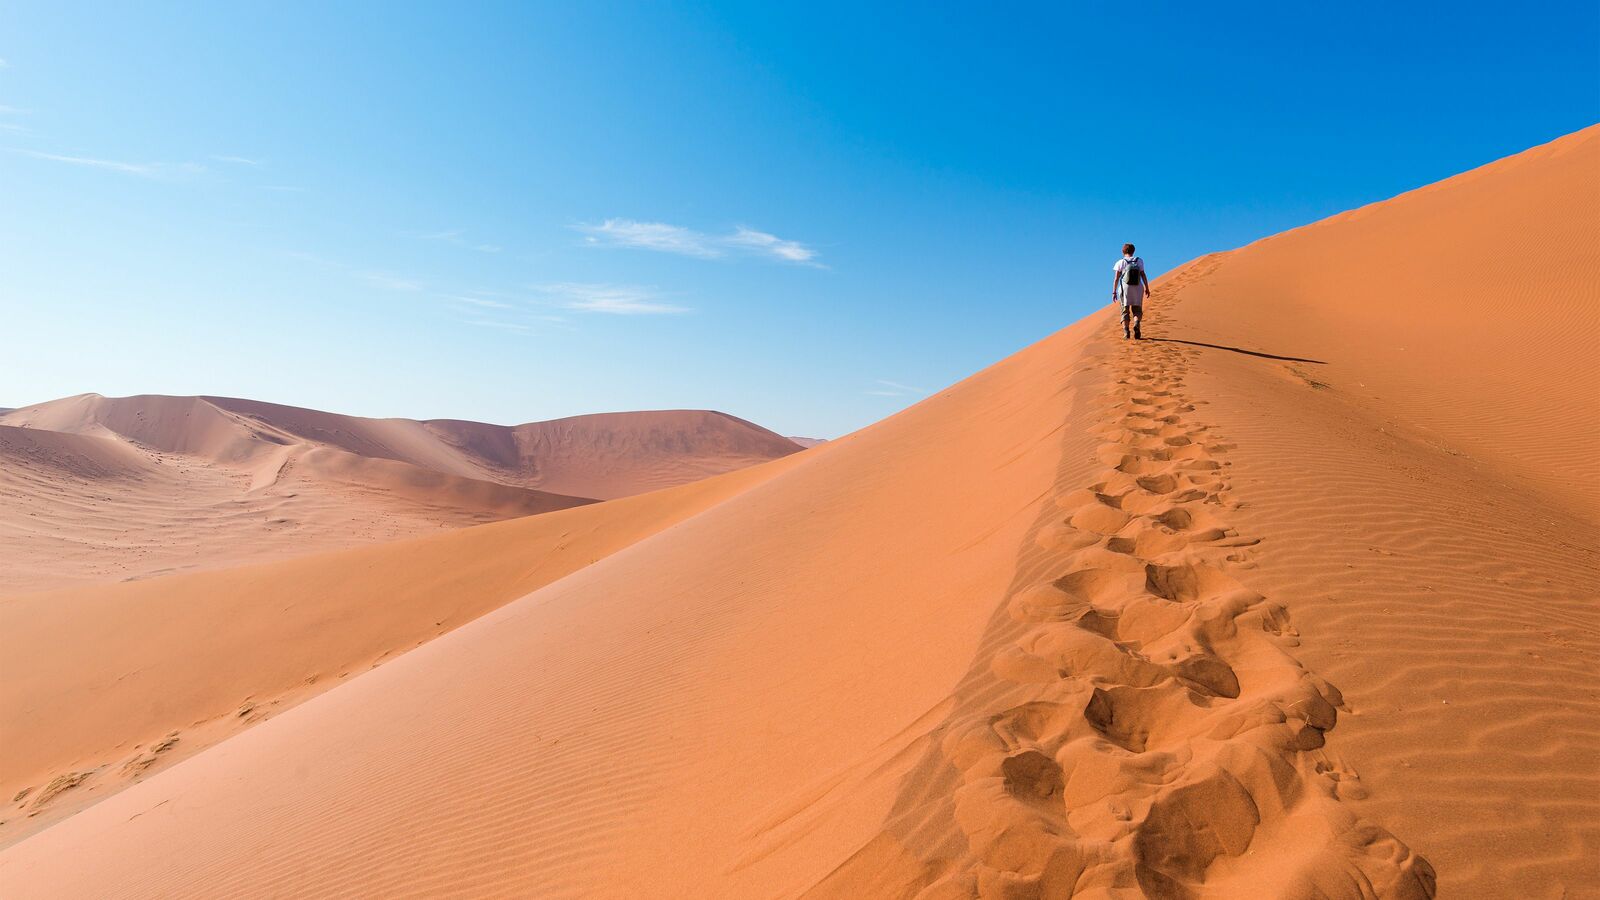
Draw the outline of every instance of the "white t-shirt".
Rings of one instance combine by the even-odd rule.
[[[1124,256],[1114,264],[1114,271],[1116,275],[1117,296],[1121,297],[1126,293],[1128,286],[1125,281],[1124,273],[1129,264],[1136,264],[1141,270],[1145,269],[1143,259],[1137,256],[1131,257]],[[1143,287],[1142,280],[1138,286],[1138,291],[1142,299]]]

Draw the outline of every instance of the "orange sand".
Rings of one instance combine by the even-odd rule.
[[[351,895],[968,897],[979,896],[1413,897],[1448,896],[1573,896],[1594,888],[1600,851],[1600,627],[1595,415],[1600,307],[1588,277],[1600,259],[1600,127],[1399,198],[1187,265],[1156,284],[1145,343],[1122,342],[1107,310],[881,423],[749,475],[743,489],[498,608],[122,791],[0,853],[0,879],[11,896]],[[104,683],[128,673],[80,659]],[[352,616],[381,619],[383,609],[356,603]]]

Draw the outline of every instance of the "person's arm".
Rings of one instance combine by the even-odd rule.
[[[1122,275],[1120,268],[1114,265],[1113,274],[1112,303],[1116,303],[1118,299],[1118,291],[1119,281]]]
[[[1140,277],[1143,284],[1145,296],[1149,296],[1151,290],[1145,265],[1140,265]]]

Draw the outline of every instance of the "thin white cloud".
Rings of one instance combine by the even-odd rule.
[[[468,324],[525,334],[532,333],[536,330],[529,326],[517,323],[505,322],[481,319],[468,319],[464,321]]]
[[[495,300],[457,295],[440,295],[446,300],[484,308],[499,309],[513,309],[512,305]]]
[[[875,381],[876,387],[863,391],[866,395],[889,397],[904,397],[918,395],[926,395],[930,392],[923,389],[884,379],[879,379]]]
[[[690,312],[688,308],[663,302],[653,289],[637,286],[600,283],[578,283],[567,282],[534,286],[535,289],[548,296],[556,306],[578,312],[614,315],[668,315]]]
[[[171,163],[131,163],[123,161],[45,152],[18,148],[8,148],[12,152],[43,160],[83,167],[92,168],[155,179],[197,175],[207,171],[205,166],[193,162]]]
[[[158,164],[137,164],[111,160],[55,154],[17,148],[12,148],[13,152],[39,159],[86,167],[96,168],[147,177],[157,177],[162,171],[163,167]]]
[[[217,161],[235,164],[253,166],[261,166],[263,161],[255,159],[238,156],[224,155],[212,155],[210,158]]]
[[[760,256],[781,261],[821,267],[816,260],[817,252],[799,242],[780,238],[775,235],[740,225],[730,234],[715,235],[661,222],[646,222],[613,217],[598,224],[583,223],[573,227],[587,236],[584,241],[592,245],[643,249],[707,259],[722,258],[734,253]]]
[[[929,392],[925,389],[919,388],[888,380],[879,379],[877,383],[894,390],[925,395]]]
[[[746,248],[754,252],[790,262],[814,265],[815,251],[796,241],[781,239],[774,235],[741,226],[737,227],[734,234],[725,239],[730,244]]]
[[[413,234],[417,239],[447,243],[485,253],[500,253],[503,248],[498,245],[483,243],[476,243],[466,240],[464,231],[457,229],[451,229],[442,231]]]
[[[585,224],[576,226],[577,230],[586,234],[588,243],[650,250],[700,258],[716,258],[724,255],[724,251],[715,245],[714,239],[693,230],[664,223],[635,221],[630,219],[612,218],[597,225]]]
[[[20,123],[12,121],[0,121],[0,130],[16,134],[31,135],[36,133],[33,129]],[[30,114],[31,110],[10,106],[0,105],[0,116],[18,116]]]
[[[423,285],[415,280],[381,272],[359,272],[358,277],[372,285],[389,290],[404,292],[419,292],[423,290]]]

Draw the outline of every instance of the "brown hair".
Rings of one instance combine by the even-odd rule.
[[[1135,246],[1131,243],[1124,243],[1122,250],[1124,255],[1132,255],[1135,251]]]

